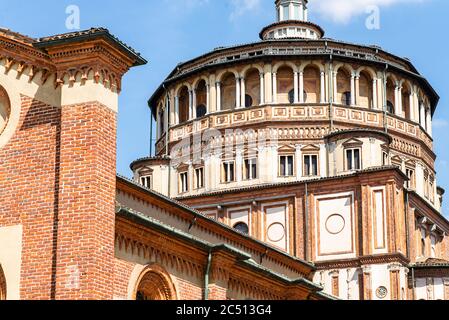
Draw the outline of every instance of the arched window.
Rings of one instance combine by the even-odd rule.
[[[310,65],[304,69],[304,90],[307,94],[304,97],[304,102],[309,103],[319,103],[321,100],[320,85],[321,87],[320,71],[315,65]]]
[[[250,95],[246,94],[245,97],[245,107],[249,107],[253,106],[253,99]]]
[[[181,124],[189,120],[189,89],[185,86],[180,90],[179,95],[179,121]]]
[[[395,107],[396,109],[395,102],[396,102],[395,95],[395,91],[396,87],[395,80],[393,80],[390,76],[387,81],[386,88],[386,92],[387,108],[387,112],[391,114],[395,114]]]
[[[7,94],[5,90],[0,86],[0,134],[3,132],[9,119],[11,107],[10,109],[10,102]]]
[[[136,300],[146,301],[149,300],[176,300],[176,291],[169,274],[162,268],[158,266],[150,266],[144,270],[139,278],[136,290],[135,297]]]
[[[391,114],[394,114],[395,110],[394,112],[394,106],[392,102],[391,101],[387,101],[387,112]]]
[[[351,92],[347,91],[343,93],[342,98],[342,102],[340,102],[344,105],[349,106],[351,105]]]
[[[357,101],[357,105],[361,107],[370,108],[374,108],[373,93],[374,81],[372,76],[369,72],[365,71],[361,71],[360,75],[359,84],[359,89]]]
[[[196,118],[200,118],[205,116],[207,113],[207,109],[205,105],[199,105],[198,107],[197,105],[196,112]]]
[[[425,257],[426,253],[426,245],[425,240],[423,237],[421,240],[421,256],[424,257]]]
[[[249,228],[247,224],[243,222],[238,222],[240,223],[235,224],[233,228],[238,231],[244,234],[249,234]]]
[[[342,67],[338,69],[337,76],[337,84],[336,82],[337,90],[337,94],[336,101],[342,104],[343,105],[351,105],[351,72],[347,69],[348,68]]]
[[[160,135],[163,135],[165,132],[165,113],[164,109],[161,108],[159,112],[159,129]]]
[[[252,101],[251,105],[249,106],[255,106],[260,105],[261,101],[260,100],[260,73],[258,69],[252,69],[246,74],[245,79],[245,94],[247,94],[251,97]],[[245,101],[245,106],[248,107],[247,101]]]
[[[290,99],[290,93],[292,89],[293,91],[294,85],[294,74],[293,69],[289,66],[284,65],[278,69],[277,74],[277,102],[286,104],[289,103],[293,103],[294,99]]]
[[[294,89],[293,89],[289,91],[288,95],[289,103],[292,104],[294,103]]]
[[[1,264],[0,266],[0,300],[6,300],[7,294],[6,289],[7,289],[6,285],[6,281]]]
[[[236,79],[234,74],[229,72],[223,76],[223,77],[221,81],[221,109],[224,110],[231,110],[235,109],[236,105]]]

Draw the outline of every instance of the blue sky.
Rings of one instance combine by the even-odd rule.
[[[145,0],[112,1],[62,0],[19,1],[0,0],[0,26],[34,37],[68,32],[65,25],[67,5],[77,5],[80,9],[81,30],[96,26],[107,27],[112,33],[133,47],[149,60],[149,65],[131,70],[124,78],[120,104],[118,139],[118,173],[130,176],[129,163],[137,158],[148,155],[150,147],[150,114],[147,104],[148,98],[177,63],[193,58],[216,47],[257,41],[260,29],[275,20],[274,1],[270,0]],[[449,152],[444,137],[449,127],[449,86],[448,75],[449,67],[447,33],[449,26],[449,1],[445,0],[311,0],[310,20],[321,25],[326,31],[326,37],[364,44],[376,44],[397,55],[410,58],[419,71],[429,80],[441,97],[434,121],[435,150],[438,156],[436,164],[439,184],[449,191]],[[379,4],[381,21],[379,30],[369,30],[364,26],[367,15],[364,10],[367,4]],[[449,215],[449,199],[445,204],[444,214]]]

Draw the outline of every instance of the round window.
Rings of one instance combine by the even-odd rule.
[[[242,222],[238,222],[240,223],[235,224],[233,228],[238,231],[244,234],[249,234],[249,228],[247,224]]]
[[[386,287],[383,286],[379,287],[376,291],[376,295],[379,299],[383,299],[387,297],[388,291]]]

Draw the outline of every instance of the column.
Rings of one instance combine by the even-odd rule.
[[[295,162],[296,170],[296,178],[297,180],[301,180],[303,173],[302,156],[302,152],[301,150],[302,146],[300,145],[296,145],[295,148],[295,154],[296,164]]]
[[[165,106],[164,119],[164,132],[168,134],[169,123],[170,119],[169,108],[170,103],[170,99],[167,95],[166,100]]]
[[[192,92],[192,119],[195,119],[196,117],[197,98],[196,93],[196,89],[193,89]]]
[[[354,106],[355,104],[355,76],[353,73],[351,76],[351,106]]]
[[[415,89],[414,94],[414,103],[415,109],[414,107],[415,113],[415,122],[419,124],[420,123],[419,119],[420,113],[420,104],[417,91]]]
[[[206,104],[207,114],[211,113],[210,112],[210,86],[208,82],[206,85]]]
[[[373,93],[372,98],[372,109],[378,109],[378,105],[377,88],[377,84],[378,80],[377,79],[373,79],[372,88]]]
[[[241,104],[241,100],[240,87],[240,78],[238,77],[236,77],[236,108],[240,108]]]
[[[400,116],[402,117],[404,113],[403,99],[402,94],[402,89],[404,88],[400,87],[399,88],[398,94],[399,96],[399,102]]]
[[[157,140],[159,140],[161,136],[160,123],[161,119],[160,121],[160,110],[158,107],[156,110],[156,134]]]
[[[211,74],[209,77],[209,94],[210,92],[209,101],[209,113],[213,113],[213,112],[217,111],[217,107],[216,102],[217,104],[216,87],[216,78],[215,74]]]
[[[355,92],[354,101],[354,105],[358,105],[359,104],[360,88],[360,76],[358,75],[356,75],[355,80]]]
[[[241,182],[243,179],[243,161],[242,150],[236,150],[236,157],[235,166],[236,164],[235,170],[236,178],[236,182]]]
[[[325,72],[323,71],[321,72],[320,83],[320,101],[321,103],[325,103],[326,102],[325,85]]]
[[[423,104],[420,104],[420,124],[422,128],[426,129],[426,121],[425,108]]]
[[[267,103],[271,103],[272,101],[272,80],[271,69],[271,65],[268,64],[264,66],[264,102]]]
[[[218,80],[216,83],[216,107],[218,112],[221,111],[221,84]]]
[[[272,73],[272,77],[273,91],[272,101],[273,103],[277,103],[277,75],[276,73]]]
[[[193,118],[193,112],[192,114],[193,106],[193,91],[191,90],[189,90],[189,120],[192,120]]]
[[[298,89],[298,72],[295,71],[294,74],[294,102],[295,104],[299,102]]]
[[[430,108],[428,108],[426,114],[426,128],[427,132],[431,137],[432,135],[432,118]]]
[[[264,75],[262,71],[260,74],[260,105],[263,105],[265,103],[264,90],[265,87],[264,82]]]
[[[415,111],[414,100],[414,93],[412,90],[409,96],[410,115],[410,120],[415,121],[416,121]]]
[[[302,71],[300,72],[299,73],[299,102],[301,103],[305,103],[304,91],[304,72]]]
[[[179,124],[179,96],[175,96],[175,103],[174,101],[175,105],[174,108],[175,110],[174,109],[175,114],[174,119],[175,125]]]
[[[400,88],[398,84],[396,84],[394,96],[395,102],[394,101],[395,107],[395,113],[397,116],[401,116],[401,110],[399,98],[399,92]]]
[[[336,102],[338,90],[337,84],[338,86],[337,79],[337,72],[333,71],[333,75],[332,79],[333,83],[332,88],[333,86],[333,102],[336,103],[337,101]]]
[[[247,107],[246,106],[246,87],[245,80],[242,76],[240,83],[241,81],[241,102],[240,106],[243,108]]]

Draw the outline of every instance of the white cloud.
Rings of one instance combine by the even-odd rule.
[[[238,17],[241,16],[249,11],[252,11],[258,8],[259,8],[260,4],[261,4],[261,0],[230,0],[233,7],[233,10],[230,16],[230,19],[233,20]]]
[[[263,0],[225,0],[230,3],[232,10],[229,17],[231,21],[247,13],[248,12],[253,11],[259,8]],[[164,0],[170,7],[174,11],[182,12],[186,9],[194,9],[200,6],[211,3],[211,0]]]
[[[447,120],[443,119],[434,119],[432,122],[433,127],[438,129],[445,128],[449,125],[449,122]]]
[[[310,10],[319,14],[325,19],[329,19],[337,23],[347,23],[354,17],[363,14],[367,14],[367,10],[372,6],[376,6],[380,8],[395,5],[404,5],[414,3],[424,2],[430,0],[313,0],[309,2]]]

